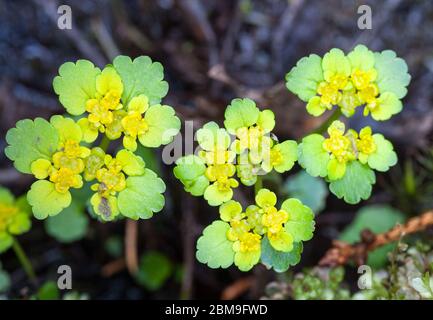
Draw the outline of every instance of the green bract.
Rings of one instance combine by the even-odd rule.
[[[197,140],[201,149],[197,155],[188,155],[177,160],[174,175],[183,183],[185,190],[195,196],[203,196],[211,206],[218,206],[232,199],[233,195],[233,189],[238,187],[239,183],[236,176],[243,185],[250,186],[257,182],[257,177],[268,173],[274,170],[279,173],[287,172],[292,168],[298,157],[297,142],[290,140],[284,141],[280,143],[270,134],[275,125],[275,117],[273,112],[268,109],[261,111],[251,99],[234,99],[225,111],[224,128],[220,128],[215,122],[209,122],[197,131]]]
[[[311,239],[314,229],[314,215],[310,208],[304,205],[297,199],[288,199],[282,203],[280,210],[276,208],[276,194],[266,189],[260,189],[255,198],[255,204],[248,207],[243,211],[242,206],[232,199],[219,207],[221,220],[214,221],[211,225],[206,228],[197,243],[197,259],[212,268],[226,268],[234,263],[241,271],[248,271],[260,261],[270,268],[274,268],[278,272],[283,272],[291,265],[298,264],[302,250],[302,242]]]
[[[0,253],[5,251],[11,247],[14,240],[14,236],[22,234],[30,230],[31,226],[30,209],[24,197],[16,199],[9,190],[0,186]]]
[[[75,63],[67,62],[59,68],[59,74],[53,81],[54,90],[63,106],[69,114],[80,117],[76,123],[72,118],[53,116],[49,122],[40,118],[18,121],[16,128],[10,129],[7,135],[8,146],[5,153],[13,161],[16,168],[23,173],[32,173],[37,180],[30,188],[27,198],[35,217],[41,219],[56,215],[65,210],[66,214],[73,200],[71,190],[84,188],[84,181],[91,182],[91,189],[94,193],[90,200],[94,213],[103,220],[110,221],[121,215],[134,219],[146,219],[163,209],[165,184],[154,172],[145,167],[145,161],[139,156],[134,154],[138,146],[137,141],[145,147],[154,148],[170,143],[180,130],[180,122],[172,107],[160,104],[163,97],[167,94],[168,84],[163,79],[163,68],[160,63],[154,62],[148,57],[139,57],[132,61],[129,57],[120,56],[101,70],[86,60],[79,60]],[[122,138],[125,149],[121,149],[113,156],[106,153],[107,141]],[[100,134],[104,134],[100,147],[84,144],[95,142]],[[48,224],[50,233],[57,234],[52,230],[56,220]],[[68,239],[78,238],[78,234],[72,234]],[[79,211],[83,210],[84,206],[80,206]]]
[[[345,127],[343,123],[339,121],[334,121],[328,129],[328,139],[319,134],[313,134],[304,138],[299,146],[299,163],[310,175],[324,177],[330,182],[330,189],[337,197],[342,198],[347,202],[353,204],[357,203],[362,199],[366,199],[371,195],[372,186],[375,182],[375,175],[373,170],[384,172],[397,163],[397,156],[393,149],[393,145],[380,134],[372,134],[371,127],[366,127],[360,130],[359,134],[353,130],[345,131]]]
[[[299,60],[297,64],[286,76],[286,87],[301,99],[307,103],[307,111],[314,116],[319,116],[329,109],[338,106],[344,115],[349,117],[353,115],[358,107],[364,107],[364,115],[371,114],[372,118],[379,121],[387,120],[393,115],[399,113],[402,108],[401,99],[406,95],[411,76],[407,73],[408,68],[404,60],[396,56],[395,52],[388,50],[380,52],[373,52],[363,45],[359,45],[346,55],[342,50],[334,48],[327,53],[322,58],[314,54]]]

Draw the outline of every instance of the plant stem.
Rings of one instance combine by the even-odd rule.
[[[37,279],[31,263],[21,246],[16,238],[14,238],[13,241],[13,249],[16,255],[28,277],[31,281],[35,283]]]
[[[126,265],[128,270],[131,275],[137,275],[139,267],[138,266],[137,240],[138,234],[138,224],[136,220],[126,219],[125,230],[125,255]]]
[[[106,152],[108,148],[111,141],[105,134],[102,139],[99,147],[105,152]]]
[[[340,108],[336,108],[329,118],[324,122],[317,128],[312,131],[311,133],[323,134],[332,122],[338,119],[339,119],[342,114],[341,110]]]
[[[256,182],[254,186],[255,195],[257,195],[260,189],[262,189],[263,185],[262,177],[261,176],[257,176],[257,178]]]

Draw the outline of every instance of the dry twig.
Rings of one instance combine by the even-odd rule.
[[[422,231],[429,227],[433,226],[433,210],[411,219],[406,223],[402,225],[398,225],[386,232],[377,235],[366,229],[361,234],[361,241],[354,244],[349,244],[345,242],[336,240],[333,243],[333,247],[326,252],[324,256],[319,262],[319,266],[335,266],[344,265],[350,261],[354,261],[358,265],[364,264],[366,260],[368,252],[387,244],[398,240],[405,235]]]
[[[250,276],[248,277],[241,278],[229,286],[225,288],[221,295],[221,299],[224,300],[233,300],[237,298],[251,288],[254,283],[254,278]]]

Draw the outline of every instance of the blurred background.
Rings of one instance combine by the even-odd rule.
[[[399,164],[386,174],[378,174],[372,197],[356,206],[348,205],[328,194],[327,187],[322,181],[298,173],[299,167],[284,176],[271,176],[264,182],[280,194],[298,196],[315,208],[317,213],[315,237],[305,245],[301,263],[295,267],[295,271],[316,265],[334,239],[342,237],[348,241],[355,241],[363,227],[380,224],[385,231],[396,224],[433,207],[433,2],[417,0],[357,1],[341,0],[130,0],[69,1],[39,0],[0,0],[0,185],[8,188],[17,196],[25,193],[33,178],[18,173],[4,154],[6,132],[20,119],[49,116],[65,112],[52,89],[52,81],[62,63],[82,58],[91,60],[101,68],[119,54],[132,56],[147,55],[163,64],[170,89],[164,103],[174,106],[181,120],[194,120],[195,130],[210,119],[222,123],[225,107],[234,97],[249,97],[256,100],[261,107],[270,108],[276,113],[276,134],[281,139],[299,139],[324,121],[308,115],[302,102],[285,88],[284,77],[300,58],[311,53],[322,55],[335,46],[349,52],[357,44],[366,44],[372,51],[393,50],[407,62],[412,79],[402,112],[389,121],[377,123],[359,114],[350,120],[351,127],[357,129],[368,124],[392,141],[399,156]],[[45,222],[33,220],[33,229],[19,238],[34,265],[41,283],[57,279],[57,267],[62,264],[69,264],[73,271],[73,287],[77,294],[94,299],[261,298],[267,284],[282,276],[259,265],[250,273],[243,273],[234,268],[226,270],[213,270],[195,260],[195,243],[203,228],[217,217],[217,211],[200,198],[192,198],[173,177],[172,168],[159,162],[159,153],[143,152],[143,156],[167,183],[166,208],[149,220],[139,222],[137,248],[140,258],[140,275],[136,278],[130,276],[125,264],[124,238],[126,234],[124,221],[102,224],[86,214],[70,212],[62,221]],[[0,255],[2,266],[10,279],[6,295],[25,299],[34,292],[12,251]],[[62,30],[57,27],[57,8],[64,3],[72,8],[72,30]],[[373,15],[372,30],[359,30],[357,8],[363,4],[370,5]],[[249,190],[241,189],[236,196],[247,203],[252,196]],[[366,210],[370,218],[354,225],[355,218]],[[386,252],[381,252],[375,263],[380,267],[386,260]],[[391,217],[382,223],[374,220],[383,216]],[[349,277],[357,271],[348,269]]]

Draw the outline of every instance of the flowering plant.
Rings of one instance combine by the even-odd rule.
[[[121,215],[135,220],[140,218],[147,219],[164,207],[165,183],[151,170],[146,168],[144,160],[134,153],[137,148],[137,140],[145,147],[154,148],[170,143],[180,128],[180,121],[176,116],[173,107],[159,104],[168,91],[168,85],[163,79],[163,66],[143,56],[132,60],[125,56],[118,56],[111,65],[107,65],[101,70],[86,60],[79,60],[75,63],[66,62],[59,69],[59,74],[53,81],[54,90],[58,95],[61,103],[72,117],[55,115],[48,121],[42,118],[20,120],[8,133],[6,139],[9,145],[5,151],[7,157],[13,161],[17,170],[23,173],[33,174],[36,179],[27,195],[28,201],[36,218],[42,219],[59,214],[71,204],[73,195],[72,190],[87,187],[89,182],[94,193],[90,200],[94,212],[101,220],[110,221]],[[107,153],[107,147],[110,141],[123,137],[123,147],[113,156]],[[92,146],[101,134],[100,144]]]

